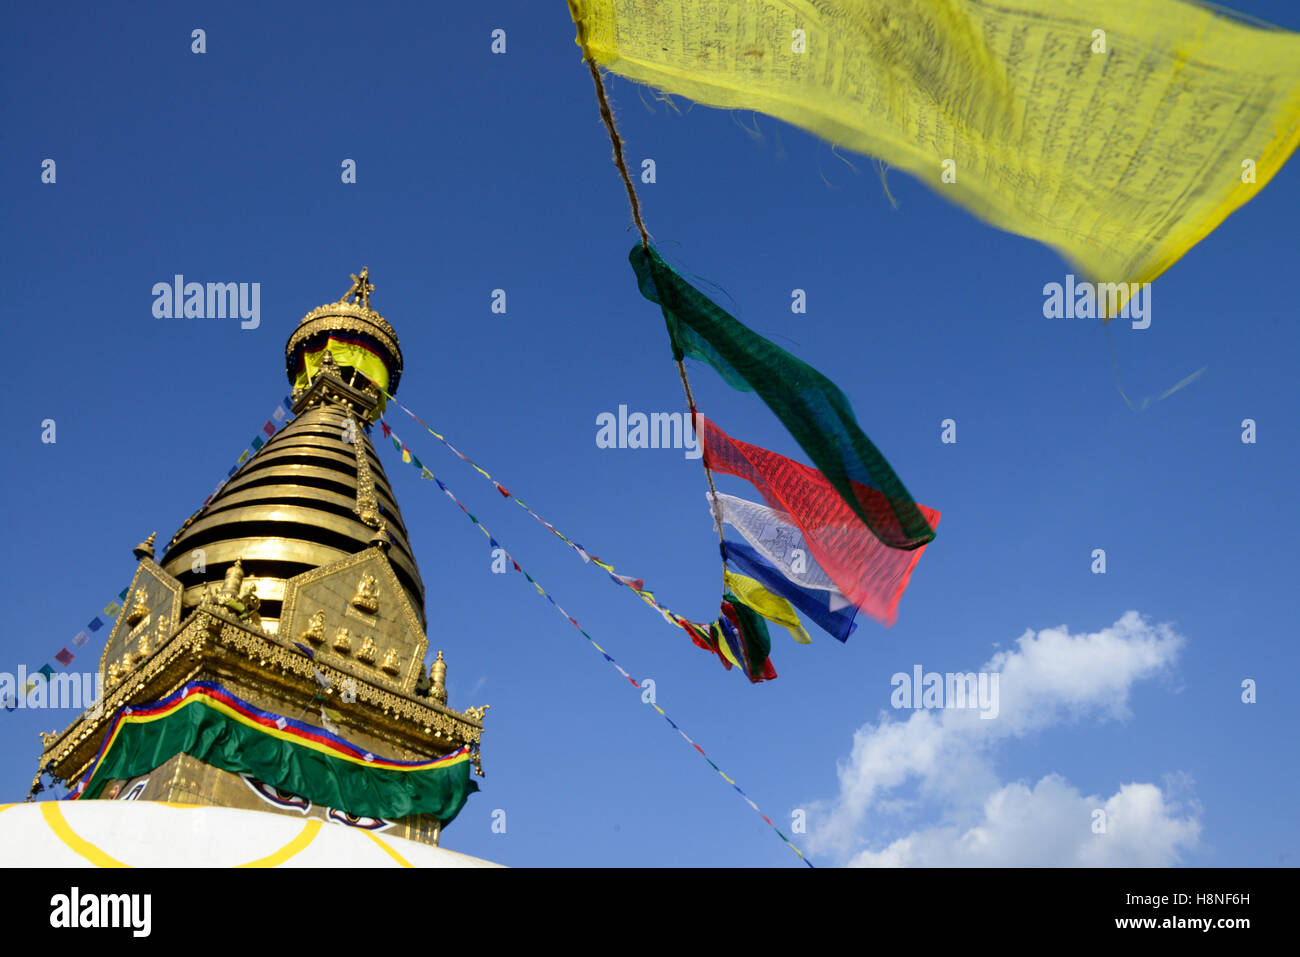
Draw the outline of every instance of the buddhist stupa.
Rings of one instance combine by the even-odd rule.
[[[136,572],[100,659],[101,699],[63,730],[44,735],[40,772],[66,784],[69,798],[9,808],[0,818],[0,842],[32,852],[18,858],[66,864],[203,865],[303,863],[480,866],[488,863],[439,848],[442,834],[476,788],[469,772],[482,775],[479,748],[486,706],[456,710],[448,705],[447,664],[440,650],[430,662],[421,573],[395,496],[369,438],[370,428],[401,381],[402,355],[395,329],[369,304],[373,287],[364,268],[341,299],[308,311],[289,336],[285,350],[292,419],[257,449],[160,549],[153,534],[134,548]]]

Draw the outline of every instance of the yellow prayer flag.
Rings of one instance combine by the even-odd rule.
[[[710,106],[764,112],[845,147],[882,158],[1000,228],[1045,242],[1098,283],[1149,282],[1265,186],[1300,142],[1300,33],[1251,26],[1197,3],[1180,0],[711,0],[569,0],[579,37],[598,64],[619,75]],[[1112,317],[1130,290],[1108,288]]]
[[[727,587],[740,601],[764,618],[787,629],[798,643],[811,643],[811,638],[803,626],[794,609],[786,599],[770,592],[755,579],[726,570],[724,574],[724,580]]]

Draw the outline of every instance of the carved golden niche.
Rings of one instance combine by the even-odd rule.
[[[336,562],[304,573],[286,581],[280,621],[284,634],[303,635],[302,643],[316,647],[318,661],[395,692],[412,695],[421,676],[421,668],[428,649],[428,641],[408,595],[395,574],[389,557],[375,546]],[[319,630],[323,641],[312,640],[316,614],[323,612]],[[338,645],[335,635],[340,626],[348,630],[348,642]],[[375,611],[365,609],[374,600]]]

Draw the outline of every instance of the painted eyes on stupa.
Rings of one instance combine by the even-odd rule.
[[[384,819],[357,815],[335,809],[329,809],[327,817],[332,821],[354,827],[370,830],[383,830],[392,826],[392,822]]]
[[[277,807],[294,810],[304,813],[311,807],[311,801],[270,785],[247,774],[241,774],[241,777],[252,790],[269,803]]]

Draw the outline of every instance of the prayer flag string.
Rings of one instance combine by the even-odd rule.
[[[697,742],[693,739],[655,702],[649,703],[667,722],[740,796],[763,820],[783,842],[793,850],[808,867],[814,866],[797,846],[791,842],[735,781],[720,768]],[[550,593],[511,556],[512,565],[533,587],[538,594],[549,602],[590,644],[625,679],[640,693],[643,689],[642,684],[625,670],[581,625],[576,619],[565,611]],[[509,550],[504,548],[486,527],[465,506],[441,480],[423,465],[397,437],[392,435],[389,427],[383,422],[384,434],[394,439],[394,444],[403,461],[420,469],[422,476],[433,480],[443,492],[484,535],[489,541],[509,555]],[[425,424],[427,429],[451,448],[450,444]],[[496,485],[487,472],[475,465],[473,466]],[[642,595],[649,603],[654,604],[652,599]],[[414,414],[398,404],[414,418]],[[498,490],[505,494],[505,490],[498,485]],[[457,453],[468,462],[466,457]],[[561,534],[552,527],[556,534]]]
[[[389,393],[384,392],[388,400],[424,428],[454,454],[468,464],[495,488],[503,497],[513,501],[572,549],[584,563],[599,567],[617,584],[627,587],[657,612],[671,625],[678,627],[689,620],[657,602],[653,592],[645,588],[643,579],[618,574],[613,565],[591,554],[583,547],[538,514],[471,458],[450,443],[447,439]],[[422,478],[431,479],[433,475],[397,436],[382,417],[380,422],[384,435],[392,440],[403,460],[421,472]]]

